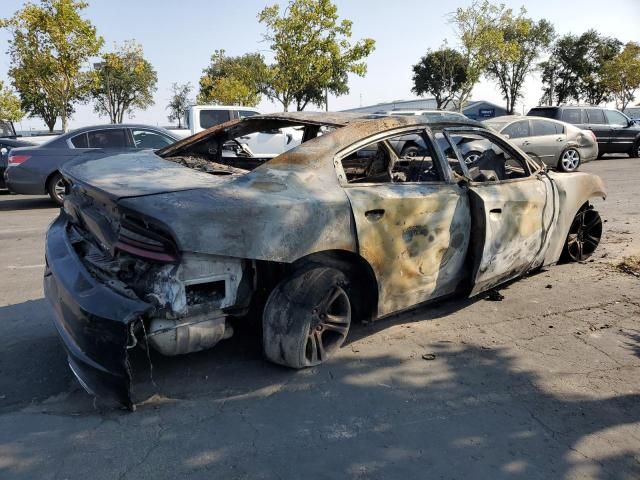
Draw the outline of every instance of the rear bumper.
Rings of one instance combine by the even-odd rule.
[[[8,167],[4,173],[4,177],[6,188],[15,193],[33,195],[40,195],[46,193],[46,186],[44,185],[44,181],[40,176],[21,166]]]
[[[86,270],[67,237],[67,217],[63,212],[49,227],[46,240],[46,253],[47,265],[44,277],[44,294],[54,310],[54,322],[66,350],[70,367],[84,388],[91,394],[115,401],[129,408],[133,407],[131,396],[131,375],[127,351],[131,323],[152,310],[151,304],[122,296],[99,282]]]

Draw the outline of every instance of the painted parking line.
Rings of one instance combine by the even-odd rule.
[[[44,268],[46,264],[36,264],[34,265],[27,265],[21,266],[9,265],[5,267],[6,269],[11,270],[32,269],[40,268]]]

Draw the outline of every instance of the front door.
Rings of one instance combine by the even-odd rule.
[[[471,295],[477,294],[524,273],[541,264],[548,243],[549,231],[557,214],[557,196],[548,177],[532,172],[532,165],[509,145],[497,136],[483,131],[449,131],[452,142],[457,144],[461,138],[472,138],[487,146],[469,170],[469,194],[472,223],[470,257],[472,267],[471,278]]]

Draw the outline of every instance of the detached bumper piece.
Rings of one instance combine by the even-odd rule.
[[[44,294],[54,310],[54,322],[66,350],[70,367],[82,385],[90,394],[114,401],[130,409],[134,408],[131,396],[131,373],[127,351],[130,334],[130,325],[153,309],[150,304],[122,296],[99,282],[86,270],[67,237],[67,217],[63,211],[50,227],[46,241],[46,253],[47,265],[44,277]]]

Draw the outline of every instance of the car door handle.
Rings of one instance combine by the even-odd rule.
[[[373,209],[375,210],[370,210],[365,212],[365,216],[368,220],[373,222],[378,221],[384,216],[385,210],[383,209]]]
[[[561,142],[564,140],[562,139],[564,138],[560,137],[556,139],[557,142]]]
[[[247,140],[251,138],[250,136],[242,136],[238,137],[238,138],[242,139]]]
[[[521,144],[524,146],[530,145],[530,142],[529,141],[525,141]]]
[[[502,213],[502,209],[500,208],[494,208],[490,210],[490,213],[495,214],[500,214]]]

